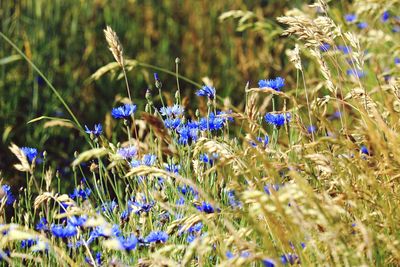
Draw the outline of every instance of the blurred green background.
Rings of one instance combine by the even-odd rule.
[[[82,124],[92,125],[97,122],[103,122],[107,113],[117,104],[115,100],[118,95],[125,96],[126,91],[123,80],[117,80],[115,75],[106,75],[93,82],[85,82],[96,70],[114,60],[104,39],[103,30],[109,24],[117,33],[123,46],[126,57],[175,71],[175,57],[181,58],[180,73],[201,84],[201,78],[206,76],[212,79],[219,95],[231,98],[233,103],[240,104],[244,94],[244,86],[248,80],[254,87],[259,79],[277,75],[285,77],[291,70],[284,61],[285,41],[279,36],[280,30],[275,21],[275,17],[282,15],[285,10],[304,4],[304,1],[276,1],[246,0],[212,1],[183,0],[167,1],[113,1],[97,0],[93,1],[35,0],[0,0],[1,31],[13,41],[39,68],[59,91]],[[43,127],[44,122],[26,124],[30,120],[43,115],[69,118],[64,109],[44,82],[8,43],[0,40],[0,130],[2,134],[0,148],[0,170],[12,171],[10,167],[15,160],[7,148],[12,141],[19,146],[29,146],[44,150],[60,169],[69,166],[74,150],[84,148],[85,141],[76,130],[59,127]],[[135,103],[143,107],[146,88],[154,88],[153,69],[136,68],[128,73]],[[237,31],[238,19],[219,20],[220,14],[231,10],[246,10],[254,12],[241,28],[253,27],[253,31]],[[165,92],[174,92],[176,86],[174,77],[159,72]],[[182,81],[181,85],[185,95],[193,95],[195,87]],[[255,28],[254,23],[259,20],[264,21]]]

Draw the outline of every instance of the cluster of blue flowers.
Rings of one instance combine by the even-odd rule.
[[[199,137],[199,131],[208,131],[212,132],[214,131],[221,130],[225,126],[228,121],[233,121],[233,119],[230,115],[230,112],[226,112],[218,111],[216,114],[212,112],[206,117],[199,118],[199,121],[189,120],[185,123],[183,121],[183,117],[184,109],[179,105],[175,104],[174,106],[170,107],[162,107],[160,110],[160,114],[164,117],[164,126],[169,129],[175,132],[178,136],[177,144],[184,145],[188,145],[197,141]]]

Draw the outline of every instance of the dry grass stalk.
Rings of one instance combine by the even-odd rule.
[[[10,147],[9,148],[13,154],[17,157],[20,162],[20,164],[15,164],[14,167],[18,170],[22,172],[29,172],[31,171],[31,167],[26,156],[20,148],[16,145],[12,143]]]
[[[310,18],[304,15],[305,16],[285,16],[277,18],[278,22],[285,24],[290,27],[283,32],[284,35],[296,35],[301,40],[305,41],[305,45],[308,47],[318,47],[324,43],[332,44],[335,37],[339,35],[340,30],[330,18],[324,16],[320,16],[315,19]]]
[[[302,67],[300,55],[300,50],[298,44],[296,44],[294,49],[292,50],[288,50],[287,49],[286,54],[288,57],[290,62],[292,62],[294,64],[295,68],[301,71],[302,69]]]
[[[117,63],[122,67],[124,67],[123,47],[122,46],[116,33],[110,26],[107,26],[105,30],[103,30],[105,35],[105,37],[109,47],[109,49],[112,53]]]

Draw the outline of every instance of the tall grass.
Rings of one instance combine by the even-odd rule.
[[[106,78],[105,74],[111,72],[122,77],[140,64],[158,72],[148,78],[154,85],[144,94],[122,95],[126,88],[130,93],[129,80],[106,114],[97,114],[103,127],[88,125],[85,136],[91,148],[74,147],[75,153],[68,155],[75,190],[67,191],[63,175],[53,166],[48,152],[42,153],[10,144],[10,151],[15,155],[14,166],[26,180],[27,186],[20,190],[17,199],[7,186],[2,187],[0,255],[4,261],[14,265],[74,265],[203,266],[278,266],[283,265],[326,266],[396,266],[400,264],[399,214],[396,210],[400,203],[399,169],[400,163],[399,113],[400,109],[398,46],[398,3],[391,1],[377,4],[371,0],[360,9],[361,2],[356,2],[346,10],[340,10],[334,5],[330,8],[323,0],[312,5],[282,13],[273,24],[251,12],[235,11],[219,14],[222,21],[229,18],[237,19],[239,30],[256,31],[280,23],[285,44],[295,48],[281,50],[286,73],[266,76],[270,79],[246,83],[228,80],[243,99],[243,105],[236,105],[228,98],[220,97],[220,84],[211,78],[202,79],[203,85],[182,70],[180,62],[176,62],[175,72],[120,56],[130,54],[117,29],[107,29],[107,40],[112,52],[101,56],[118,61],[97,69],[87,83]],[[180,88],[184,81],[196,87],[196,97]],[[356,20],[346,19],[342,15],[353,12],[358,11]],[[52,125],[67,125],[69,121],[51,120]],[[5,210],[12,205],[13,215]],[[367,27],[359,22],[368,21]],[[279,75],[286,80],[275,79]]]

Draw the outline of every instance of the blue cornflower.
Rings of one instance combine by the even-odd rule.
[[[368,23],[366,22],[361,22],[357,24],[357,27],[360,29],[364,29],[368,27]]]
[[[271,193],[271,191],[269,190],[277,191],[275,192],[279,191],[279,190],[281,186],[282,185],[276,184],[271,184],[273,185],[268,185],[264,186],[264,190],[269,196]]]
[[[251,254],[247,251],[244,251],[240,252],[240,257],[244,258],[248,258],[250,255]],[[229,259],[231,259],[235,257],[235,256],[231,251],[227,251],[226,253],[226,257]]]
[[[356,77],[361,78],[365,77],[365,72],[361,70],[351,69],[349,69],[346,71],[347,75],[351,76],[355,76]]]
[[[118,237],[118,240],[122,248],[126,250],[126,251],[130,251],[135,249],[138,243],[138,240],[136,236],[132,235],[129,235],[131,236],[125,238],[125,237],[122,236]]]
[[[94,134],[92,135],[98,136],[102,134],[103,130],[102,125],[99,123],[94,125],[94,129],[92,130],[90,130],[85,124],[85,132],[89,134]]]
[[[154,201],[148,202],[147,203],[147,199],[144,197],[143,196],[142,201],[136,201],[135,199],[131,200],[128,201],[128,211],[129,209],[131,213],[133,211],[136,213],[134,214],[148,213],[155,204]]]
[[[214,213],[215,211],[212,205],[204,201],[203,201],[201,205],[197,205],[196,207],[199,211],[207,213],[207,214]]]
[[[111,114],[114,118],[119,119],[125,119],[129,118],[132,114],[136,112],[137,106],[133,104],[125,104],[125,105],[117,107],[118,108],[113,108]]]
[[[273,90],[280,91],[281,88],[285,86],[285,80],[281,77],[276,77],[275,79],[265,80],[260,80],[258,84],[260,88],[266,88],[264,87],[275,89]]]
[[[83,241],[79,240],[75,242],[68,242],[67,246],[69,247],[67,248],[73,248],[75,249],[81,247],[83,245]]]
[[[36,230],[40,231],[42,230],[46,230],[50,229],[48,227],[48,223],[46,218],[44,217],[42,217],[36,225]]]
[[[179,186],[177,187],[178,191],[179,191],[184,195],[191,195],[195,196],[199,193],[192,187],[187,185],[182,185],[184,186]]]
[[[230,206],[234,208],[241,207],[242,205],[242,204],[238,199],[237,201],[236,195],[234,190],[229,190],[227,194],[229,203]]]
[[[2,185],[2,190],[4,191],[6,199],[6,205],[12,205],[15,201],[16,200],[14,196],[11,191],[11,187],[8,185]]]
[[[183,121],[179,118],[166,118],[164,121],[164,126],[168,129],[174,130],[180,126],[182,122]]]
[[[352,50],[351,47],[346,46],[342,45],[338,45],[337,48],[337,49],[341,51],[345,54],[349,54]]]
[[[200,161],[206,163],[210,163],[208,164],[213,165],[215,160],[218,159],[219,156],[217,152],[216,154],[215,152],[210,156],[206,154],[201,154],[199,157]]]
[[[333,120],[338,119],[341,117],[341,112],[339,111],[335,111],[333,114],[328,117],[329,120]]]
[[[27,240],[22,240],[21,243],[21,247],[22,249],[31,247],[32,246],[35,244],[36,240],[32,239],[25,239]]]
[[[85,215],[78,217],[77,216],[73,216],[71,217],[67,220],[68,224],[69,224],[76,227],[81,226],[86,222],[88,217]]]
[[[362,147],[361,145],[360,151],[363,153],[361,154],[365,154],[369,155],[369,151],[367,147],[363,145]]]
[[[179,128],[177,132],[179,133],[179,137],[178,142],[180,145],[187,145],[189,142],[190,134],[189,136],[189,131],[190,131],[188,127],[187,126],[183,126]]]
[[[354,22],[357,18],[358,17],[354,14],[346,14],[344,17],[347,22]]]
[[[169,164],[164,163],[165,169],[167,171],[173,173],[178,174],[181,167],[179,164],[177,165],[171,163]]]
[[[32,162],[34,158],[38,155],[38,152],[36,148],[26,147],[22,147],[21,149],[24,154],[30,162]]]
[[[156,155],[150,154],[145,154],[143,157],[142,161],[144,165],[149,166],[153,166],[155,163],[157,158]]]
[[[265,135],[263,140],[261,137],[258,137],[256,138],[258,142],[262,143],[265,148],[269,143],[269,136],[267,135]]]
[[[267,258],[263,259],[262,258],[262,263],[264,267],[275,267],[276,265],[275,261],[271,259]]]
[[[95,263],[94,264],[91,258],[87,256],[86,255],[85,260],[89,265],[93,266],[97,265],[98,266],[102,266],[102,256],[101,252],[97,252],[95,255],[94,259]]]
[[[136,159],[132,159],[130,163],[130,166],[133,168],[139,167],[142,163],[141,161]]]
[[[110,213],[114,211],[118,205],[115,200],[111,200],[113,201],[105,202],[101,205],[101,211],[106,212],[110,212]]]
[[[297,263],[299,263],[299,259],[297,255],[296,254],[288,253],[289,254],[285,254],[280,257],[282,264],[286,265],[287,264],[292,264],[290,265]]]
[[[327,43],[322,43],[324,44],[320,45],[319,49],[323,52],[325,52],[329,50],[331,46]]]
[[[51,227],[51,232],[54,236],[62,238],[68,238],[77,235],[77,229],[75,226],[68,224],[64,227],[63,225],[58,225],[52,224]]]
[[[279,127],[285,124],[285,123],[289,123],[291,119],[291,114],[289,113],[281,113],[277,114],[271,113],[267,113],[264,118],[267,123],[275,126]]]
[[[199,129],[202,131],[216,131],[222,129],[225,123],[226,119],[223,118],[215,115],[214,113],[210,113],[208,117],[204,117],[200,119],[199,124]]]
[[[317,126],[311,125],[307,127],[307,132],[311,134],[312,133],[316,132],[317,128],[315,127]]]
[[[234,120],[232,116],[232,110],[227,110],[229,111],[217,111],[217,113],[216,113],[218,117],[222,118],[226,123],[226,121],[233,122]]]
[[[130,209],[127,209],[125,210],[121,213],[120,218],[123,220],[127,220],[130,215],[131,211]]]
[[[196,95],[200,96],[204,96],[210,98],[208,99],[213,99],[215,98],[216,90],[214,87],[205,85],[206,86],[204,86],[196,92]]]
[[[187,231],[189,233],[197,233],[201,231],[203,227],[203,226],[202,222],[199,222],[189,228]]]
[[[126,147],[118,149],[117,153],[125,159],[128,159],[133,157],[136,156],[137,152],[137,148],[133,146],[128,146],[130,147]]]
[[[185,203],[185,199],[181,196],[178,200],[177,199],[175,204],[178,206],[183,206]]]
[[[381,21],[384,22],[385,22],[389,19],[390,15],[389,11],[385,11],[382,15],[381,17]]]
[[[400,58],[399,57],[395,57],[394,62],[396,65],[400,65]]]
[[[158,242],[165,243],[168,239],[168,234],[162,231],[153,231],[145,238],[145,242],[148,243],[160,243]]]
[[[197,237],[196,235],[190,234],[189,234],[186,239],[186,240],[188,243],[192,243]]]
[[[160,112],[162,116],[172,117],[173,116],[177,117],[183,114],[184,110],[185,109],[181,106],[177,104],[175,104],[171,107],[172,106],[164,107],[160,108]]]
[[[89,188],[75,188],[72,194],[70,194],[70,197],[75,200],[75,199],[82,198],[80,199],[84,200],[88,199],[91,193],[91,189]]]
[[[103,227],[99,226],[97,226],[89,233],[89,237],[87,241],[87,244],[89,244],[93,242],[95,240],[100,237],[104,237],[108,236],[105,229]]]

